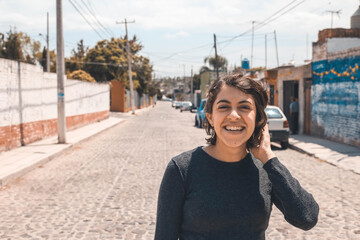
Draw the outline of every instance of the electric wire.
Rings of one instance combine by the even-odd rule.
[[[108,35],[108,34],[96,21],[96,19],[94,22],[94,17],[90,12],[90,16],[89,23],[90,21],[91,20],[98,30],[101,31],[102,34]],[[73,0],[73,3],[77,5],[77,6],[80,10],[80,11],[84,13],[84,16],[89,16],[89,14],[80,3],[75,0]],[[111,35],[109,35],[110,37],[111,39]]]
[[[107,33],[110,37],[114,37],[114,34],[112,33],[105,27],[104,26],[98,19],[95,13],[96,12],[91,11],[91,10],[84,0],[81,0],[81,1],[88,11],[94,18],[100,27],[102,27]]]
[[[284,12],[278,16],[276,17],[275,16],[288,7],[292,4],[296,2],[298,0],[294,0],[288,4],[284,7],[277,11],[269,17],[254,26],[254,31],[257,30],[262,27],[277,19],[290,11],[297,7],[301,4],[305,2],[307,0],[304,0],[292,7],[293,8],[288,9]],[[223,49],[227,46],[233,41],[238,38],[243,36],[253,31],[251,27],[250,29],[238,35],[231,38],[232,39],[222,41],[217,44],[229,43],[223,47],[221,48]],[[274,16],[275,18],[273,18]]]
[[[72,1],[73,0],[68,0],[76,10],[83,18],[91,27],[101,39],[105,39],[103,37],[94,27],[86,18],[76,6]]]

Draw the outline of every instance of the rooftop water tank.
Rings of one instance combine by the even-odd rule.
[[[242,61],[241,66],[243,69],[249,69],[250,67],[250,65],[249,67],[250,63],[248,59],[246,58],[245,57]]]

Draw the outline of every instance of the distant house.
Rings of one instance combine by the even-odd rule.
[[[201,98],[206,98],[206,95],[211,83],[217,79],[217,75],[215,70],[205,69],[204,70],[200,72],[200,82]],[[219,69],[219,78],[220,78],[226,75],[228,73],[225,71],[220,71]]]
[[[288,119],[290,119],[289,107],[290,105],[290,98],[293,97],[297,98],[299,103],[299,133],[303,133],[310,134],[310,115],[311,109],[310,105],[311,101],[310,99],[311,91],[311,64],[307,64],[299,66],[289,65],[267,70],[265,73],[265,81],[269,88],[269,99],[271,105],[275,105],[281,108]]]

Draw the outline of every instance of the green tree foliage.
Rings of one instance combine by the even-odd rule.
[[[39,51],[35,56],[37,61],[38,61],[43,68],[44,71],[46,71],[46,55],[47,51],[46,47],[44,47],[42,52]],[[56,72],[56,55],[55,50],[51,50],[49,54],[50,58],[50,72]]]
[[[135,79],[136,80],[138,81],[139,85],[136,89],[139,95],[146,94],[150,94],[149,89],[149,85],[152,84],[152,67],[148,58],[141,56],[137,56],[139,57],[135,57],[134,62],[135,65],[134,70],[136,72]],[[151,93],[153,97],[156,93],[155,94]]]
[[[125,81],[127,74],[127,65],[126,44],[126,40],[121,38],[117,39],[113,38],[110,40],[103,40],[98,42],[94,48],[91,48],[85,58],[85,61],[89,63],[96,63],[98,64],[87,64],[84,69],[91,74],[97,81],[101,82],[105,81],[118,80],[122,82],[127,82]],[[102,65],[98,63],[103,63]]]
[[[216,60],[215,56],[213,57],[207,57],[204,59],[204,63],[208,62],[211,67],[215,70],[217,67],[220,70],[226,71],[228,62],[226,58],[219,55],[218,55]]]
[[[76,70],[72,72],[73,73],[67,74],[67,76],[70,80],[71,79],[79,80],[89,82],[96,82],[96,81],[91,75],[86,72],[82,70]]]
[[[66,59],[65,60],[65,64],[66,72],[68,73],[78,70],[84,69],[84,62],[86,55],[89,50],[89,47],[85,46],[84,43],[83,39],[81,39],[77,44],[77,49],[73,49],[71,53],[71,57]]]
[[[89,49],[84,59],[87,64],[84,66],[84,70],[91,74],[97,81],[101,82],[106,81],[117,80],[125,84],[125,86],[129,87],[128,62],[126,48],[126,38],[111,38],[113,39],[99,41],[94,48]],[[133,87],[137,90],[139,94],[148,93],[148,85],[151,80],[152,67],[148,58],[138,55],[143,46],[138,42],[135,35],[133,39],[129,40],[131,58],[132,60],[132,69]]]
[[[148,84],[148,92],[149,96],[153,97],[153,96],[157,95],[158,97],[161,96],[162,98],[162,94],[160,90],[160,82],[156,82],[152,81]]]
[[[37,58],[36,56],[40,50],[40,42],[32,40],[28,35],[22,32],[17,32],[15,27],[13,30],[12,28],[5,34],[0,33],[0,57],[15,60],[32,64],[36,64]]]

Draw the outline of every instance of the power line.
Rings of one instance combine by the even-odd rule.
[[[271,22],[272,22],[282,16],[289,12],[300,5],[301,4],[305,2],[307,0],[304,0],[302,1],[296,5],[289,9],[285,12],[275,18],[274,18],[263,24],[256,29],[258,29],[270,23]]]
[[[102,26],[102,30],[103,28],[111,38],[112,37],[115,35],[112,33],[105,27],[103,25],[98,19],[96,16],[95,12],[92,11],[89,7],[84,0],[81,0],[81,1],[88,11],[93,17],[96,21],[101,28]]]
[[[259,25],[263,24],[268,20],[275,16],[283,10],[285,9],[292,4],[298,0],[294,0],[279,10],[269,17],[264,20],[257,25]]]
[[[262,27],[277,19],[295,8],[307,0],[304,0],[297,4],[291,8],[287,10],[280,15],[274,18],[272,18],[288,7],[292,4],[296,2],[298,0],[294,0],[288,4],[284,7],[277,11],[269,17],[264,20],[260,22],[255,26],[254,30],[257,30]],[[219,44],[228,43],[227,45],[222,48],[223,49],[227,46],[233,41],[238,38],[243,36],[252,31],[252,28],[250,28],[250,29],[236,36],[235,36],[228,40],[225,40],[221,42],[219,42]]]
[[[89,10],[87,11],[85,10],[89,8],[86,6],[85,5],[86,9],[84,9],[82,5],[76,1],[74,0],[74,2],[78,7],[80,10],[81,11],[86,15],[83,16],[88,16],[89,14]],[[97,29],[99,30],[106,35],[108,35],[108,34],[96,21],[96,20],[92,14],[91,15],[91,11],[90,14],[93,19],[89,19],[94,23],[95,23],[96,26],[97,24]],[[111,33],[110,36],[111,38]],[[94,20],[95,19],[95,22]]]
[[[91,27],[97,34],[101,39],[105,39],[103,37],[93,26],[86,18],[76,6],[72,1],[73,0],[68,0],[73,6],[76,10],[83,18]]]
[[[88,0],[88,4],[90,7],[93,13],[96,15],[96,11],[93,9],[95,9],[92,4],[91,0]],[[110,29],[112,28],[107,28],[111,33],[112,36],[116,36],[116,34]],[[99,13],[99,12],[98,10],[97,15],[100,15],[103,19],[103,15]]]
[[[205,44],[207,45],[203,45],[189,49],[177,52],[172,53],[166,57],[163,58],[158,60],[158,61],[162,61],[167,60],[182,53],[184,53],[192,51],[192,52],[196,50],[205,49],[203,48],[213,47],[213,44]],[[148,54],[150,53],[148,52],[147,52]]]

